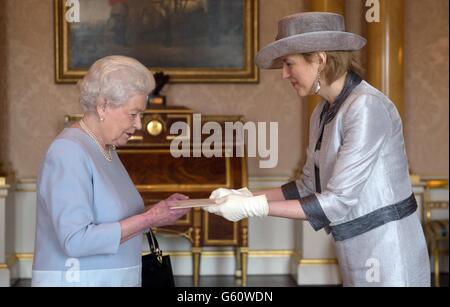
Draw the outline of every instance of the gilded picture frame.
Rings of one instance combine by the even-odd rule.
[[[169,75],[171,83],[257,83],[259,79],[259,71],[252,61],[258,49],[258,0],[80,0],[54,0],[55,40],[55,83],[75,83],[85,75],[89,67],[98,59],[107,55],[118,54],[131,56],[139,60],[153,72],[163,72]]]

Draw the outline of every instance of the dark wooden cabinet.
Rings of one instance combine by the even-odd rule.
[[[127,145],[117,149],[120,158],[136,187],[143,197],[146,206],[150,206],[176,192],[185,194],[192,198],[208,198],[212,190],[220,187],[233,188],[240,188],[248,185],[246,156],[236,157],[237,147],[245,144],[235,141],[231,144],[227,144],[223,141],[222,150],[235,153],[228,156],[223,155],[218,157],[192,157],[192,151],[202,144],[193,142],[194,111],[180,107],[146,109],[143,118],[143,129],[136,132]],[[236,276],[242,277],[242,285],[246,285],[248,246],[248,220],[243,220],[236,223],[230,222],[218,216],[206,212],[199,208],[192,208],[189,213],[178,221],[176,225],[156,229],[157,232],[168,232],[177,234],[184,237],[190,241],[192,245],[194,285],[198,285],[202,250],[204,246],[231,246],[235,248],[236,254]],[[190,129],[184,137],[189,144],[190,157],[173,157],[170,150],[170,144],[176,135],[170,135],[170,127],[174,122],[185,122]],[[238,116],[207,116],[201,115],[202,124],[213,121],[219,124],[223,128],[225,122],[238,122],[243,120]],[[74,116],[67,116],[66,121],[74,120]],[[203,135],[199,140],[204,141],[209,135]],[[222,140],[226,140],[224,134]]]

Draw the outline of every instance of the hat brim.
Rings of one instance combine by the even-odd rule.
[[[321,32],[314,32],[295,35],[284,38],[271,43],[260,50],[255,57],[255,64],[262,69],[278,69],[283,67],[282,57],[292,54],[298,54],[319,51],[355,51],[361,49],[367,43],[366,39],[354,33],[335,31],[323,31]]]

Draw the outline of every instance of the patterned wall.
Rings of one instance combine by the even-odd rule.
[[[54,84],[53,37],[53,26],[52,1],[48,0],[42,1],[37,0],[11,1],[7,0],[6,4],[7,42],[7,61],[0,70],[6,70],[8,76],[6,86],[8,103],[9,133],[9,143],[8,156],[19,178],[28,177],[35,177],[43,154],[51,141],[62,127],[63,114],[77,111],[75,86],[63,86]]]
[[[439,175],[448,177],[449,161],[449,45],[449,0],[441,0],[425,1],[419,0],[406,0],[405,25],[407,30],[405,34],[405,102],[406,112],[405,135],[409,160],[412,171],[418,174],[429,176]]]
[[[6,129],[7,125],[7,116],[8,112],[7,108],[6,87],[6,73],[5,69],[3,69],[6,64],[6,17],[5,2],[0,1],[0,176],[4,172],[6,172],[6,168],[5,164],[6,162],[7,140],[6,141],[7,131]]]
[[[0,70],[8,76],[6,82],[0,82],[0,108],[7,111],[0,114],[0,154],[7,155],[19,178],[35,177],[42,157],[51,141],[62,128],[64,114],[80,112],[77,101],[77,91],[75,85],[56,85],[54,81],[53,0],[1,0],[6,17],[0,19],[6,21],[6,40],[0,40]],[[408,149],[412,170],[420,174],[435,175],[448,175],[448,0],[435,0],[428,2],[417,0],[405,0],[407,27],[405,55],[407,72],[406,103],[408,120],[405,124]],[[203,84],[170,85],[166,90],[171,105],[183,105],[206,114],[239,114],[252,121],[278,121],[280,126],[279,163],[276,169],[259,169],[257,159],[251,159],[249,167],[251,176],[289,176],[303,157],[303,133],[306,122],[303,116],[305,107],[289,85],[281,80],[280,71],[262,71],[259,84]],[[260,46],[264,45],[273,40],[276,33],[276,22],[279,18],[302,10],[304,1],[290,0],[260,0]],[[8,148],[4,146],[5,137],[9,139]],[[0,39],[2,29],[0,20]],[[7,122],[3,113],[7,114]],[[3,127],[8,122],[8,128]]]

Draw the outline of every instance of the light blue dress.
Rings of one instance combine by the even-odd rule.
[[[87,134],[76,128],[66,128],[50,145],[40,170],[37,186],[37,219],[35,247],[32,276],[32,286],[141,286],[141,261],[142,235],[137,235],[120,245],[121,229],[119,221],[143,212],[144,208],[143,200],[133,184],[126,170],[114,151],[112,161],[107,161],[96,144]]]

